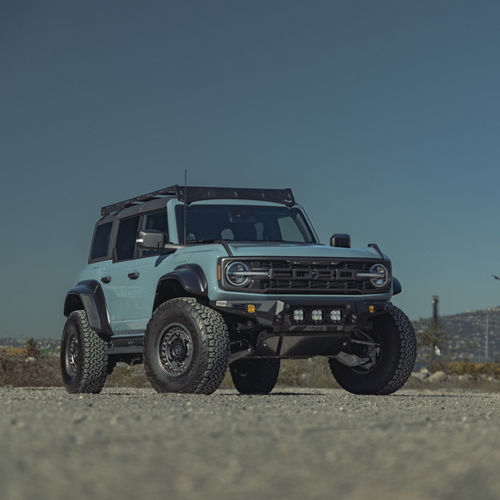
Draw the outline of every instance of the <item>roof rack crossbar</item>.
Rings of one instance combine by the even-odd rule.
[[[131,206],[138,203],[142,203],[148,201],[158,198],[159,196],[172,195],[178,196],[177,186],[171,186],[166,188],[165,188],[122,201],[101,208],[101,216],[105,216],[121,210],[126,207]]]
[[[208,187],[187,186],[187,187],[176,185],[145,194],[103,207],[101,209],[101,215],[104,216],[117,212],[127,207],[155,199],[161,196],[170,195],[187,204],[197,201],[205,200],[228,199],[240,199],[271,202],[282,204],[290,207],[295,205],[295,200],[291,189],[266,189],[244,188]]]

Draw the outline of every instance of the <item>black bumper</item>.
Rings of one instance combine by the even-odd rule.
[[[253,302],[227,301],[213,301],[209,305],[223,313],[236,316],[243,320],[255,322],[262,329],[277,334],[286,335],[315,334],[341,332],[348,333],[357,327],[361,327],[373,317],[386,312],[388,301],[336,301],[330,297],[313,301],[303,300],[273,301],[275,300]],[[297,311],[302,311],[303,320],[297,320]],[[340,319],[331,319],[334,314],[338,317],[338,312],[333,313],[333,311],[340,311]],[[321,313],[321,320],[317,319],[319,310]],[[312,319],[314,310],[316,319]]]

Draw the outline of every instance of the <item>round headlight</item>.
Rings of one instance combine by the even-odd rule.
[[[251,278],[248,274],[250,271],[249,267],[245,263],[238,261],[234,261],[227,266],[225,271],[226,279],[231,285],[240,287],[245,286],[250,282]]]
[[[390,278],[389,273],[387,269],[384,265],[380,264],[374,264],[370,269],[370,273],[380,275],[370,279],[371,284],[377,288],[381,288],[385,287],[388,283]]]

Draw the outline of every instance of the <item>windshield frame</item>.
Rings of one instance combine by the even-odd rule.
[[[189,244],[212,243],[220,241],[226,242],[231,244],[246,243],[255,243],[260,245],[273,244],[315,245],[319,244],[316,233],[313,228],[307,215],[300,206],[296,205],[292,207],[284,207],[283,205],[273,204],[249,203],[227,202],[210,203],[202,202],[186,205],[182,203],[175,204],[174,209],[174,216],[179,244]],[[201,208],[205,207],[208,209],[212,207],[217,207],[238,210],[246,207],[260,210],[272,209],[281,212],[289,211],[294,214],[292,218],[297,226],[296,218],[300,219],[300,223],[306,234],[303,234],[300,227],[296,227],[303,235],[305,240],[309,239],[310,241],[276,240],[256,239],[242,240],[244,239],[225,239],[222,237],[215,239],[203,239],[184,242],[184,229],[183,225],[184,215],[184,211],[188,210],[188,223],[189,221],[189,211],[191,207]]]

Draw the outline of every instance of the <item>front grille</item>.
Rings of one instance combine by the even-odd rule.
[[[335,294],[362,294],[385,293],[390,287],[390,282],[383,289],[374,287],[368,278],[358,278],[356,273],[368,273],[377,260],[366,260],[356,259],[336,261],[329,259],[236,259],[243,261],[252,271],[267,272],[269,277],[255,277],[245,289],[228,286],[232,289],[245,290],[260,293],[278,293],[291,294],[298,293]],[[390,272],[390,262],[384,262],[384,264]]]

